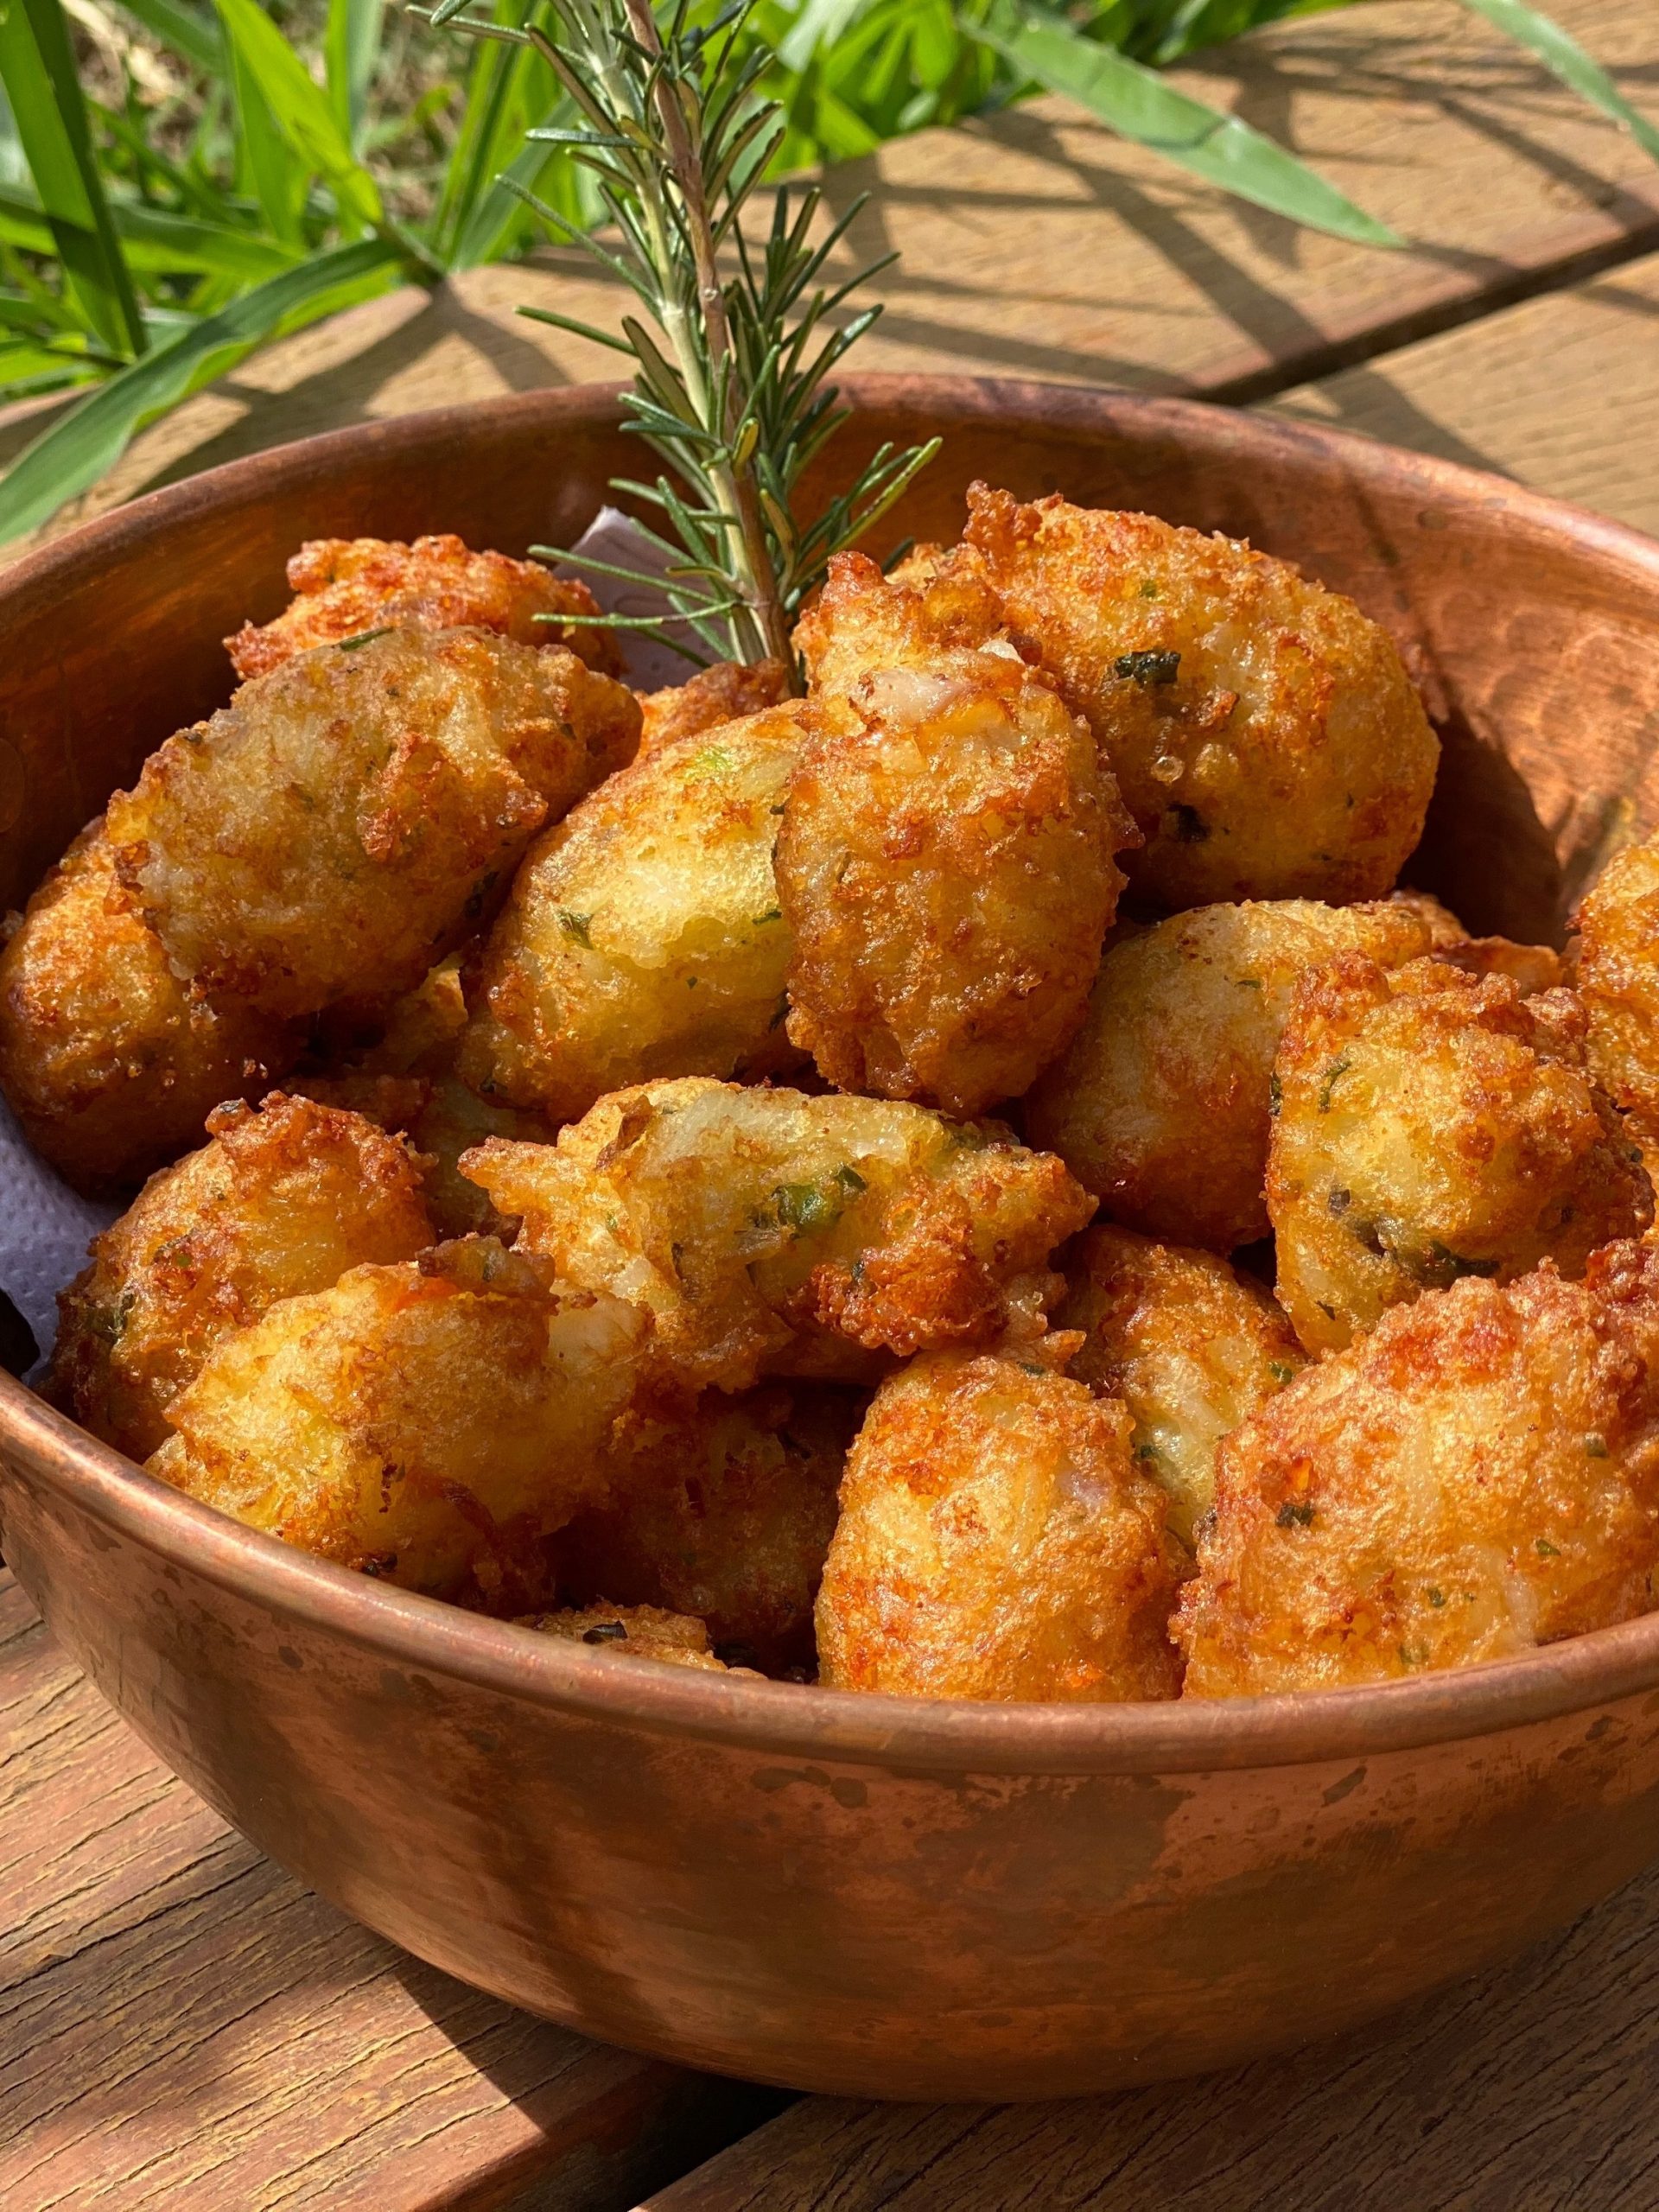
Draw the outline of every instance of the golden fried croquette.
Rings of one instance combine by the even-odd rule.
[[[1005,1700],[1128,1701],[1174,1697],[1180,1668],[1166,1630],[1177,1591],[1175,1552],[1165,1533],[1165,1497],[1131,1458],[1129,1413],[1056,1372],[1029,1349],[924,1354],[882,1384],[849,1456],[838,1520],[816,1608],[822,1682],[865,1692]]]
[[[592,668],[620,676],[620,657],[609,629],[584,626],[582,620],[601,611],[585,582],[554,576],[538,563],[515,560],[493,551],[474,552],[453,534],[420,537],[411,544],[370,538],[309,541],[287,563],[287,581],[296,597],[282,614],[263,626],[249,623],[226,642],[236,674],[245,681],[267,673],[299,652],[358,636],[378,626],[410,626],[430,630],[469,627],[495,632],[525,645],[565,645]]]
[[[616,1299],[550,1295],[543,1270],[488,1238],[452,1243],[403,1265],[357,1267],[327,1291],[286,1300],[221,1343],[168,1410],[175,1431],[148,1463],[151,1472],[207,1504],[299,1548],[415,1590],[522,1612],[542,1595],[540,1541],[603,1492],[602,1451],[612,1421],[632,1393],[643,1333],[639,1315]]]
[[[1471,933],[1457,915],[1432,893],[1410,887],[1394,889],[1388,903],[1404,908],[1416,915],[1427,929],[1430,949],[1438,951],[1468,943]]]
[[[1637,1116],[1645,1133],[1659,1131],[1659,836],[1617,854],[1581,901],[1573,924],[1579,934],[1574,979],[1588,1019],[1587,1052],[1590,1067],[1618,1105]]]
[[[1562,1282],[1551,1262],[1507,1287],[1471,1278],[1386,1313],[1372,1335],[1313,1366],[1221,1445],[1214,1521],[1199,1533],[1199,1575],[1187,1586],[1178,1629],[1187,1654],[1186,1694],[1209,1697],[1339,1688],[1504,1656],[1648,1611],[1659,1551],[1659,1255],[1622,1243],[1594,1255],[1581,1284]]]
[[[454,1053],[467,1021],[456,954],[434,968],[421,983],[393,1002],[378,1039],[358,1056],[324,1076],[308,1076],[294,1086],[308,1096],[347,1108],[408,1137],[424,1160],[423,1192],[438,1237],[449,1240],[470,1234],[495,1235],[508,1242],[516,1230],[517,1220],[499,1215],[482,1191],[458,1171],[461,1154],[493,1136],[531,1142],[551,1142],[555,1130],[543,1117],[479,1097],[454,1071]]]
[[[257,1112],[238,1103],[209,1116],[210,1143],[151,1179],[126,1214],[92,1243],[91,1263],[60,1298],[60,1324],[46,1393],[91,1433],[137,1459],[147,1458],[168,1433],[168,1407],[225,1337],[251,1322],[279,1300],[331,1287],[349,1268],[411,1259],[435,1240],[420,1190],[420,1166],[404,1144],[360,1116],[275,1092]]]
[[[1389,903],[1409,909],[1425,923],[1430,931],[1430,948],[1436,957],[1474,976],[1492,974],[1510,976],[1527,996],[1555,988],[1568,980],[1561,957],[1551,947],[1517,943],[1499,936],[1473,937],[1455,914],[1429,893],[1408,889],[1393,892]]]
[[[610,1503],[578,1516],[558,1540],[559,1580],[567,1595],[584,1605],[614,1599],[697,1616],[725,1656],[740,1649],[753,1664],[771,1671],[812,1660],[812,1605],[836,1516],[837,1491],[847,1449],[864,1408],[861,1395],[825,1385],[772,1383],[735,1397],[706,1392],[689,1411],[638,1407],[620,1418],[607,1453]]]
[[[948,555],[931,547],[918,550],[887,578],[864,556],[847,552],[832,557],[826,583],[807,605],[792,639],[808,677],[809,696],[836,721],[855,727],[859,720],[851,702],[871,671],[926,665],[938,654],[993,649],[1012,653],[1002,602],[986,578],[983,562],[972,551],[956,548]]]
[[[1057,495],[1022,506],[1008,493],[973,486],[966,537],[1001,599],[1013,642],[1055,677],[1068,703],[1086,716],[1147,842],[1125,862],[1134,888],[1173,910],[1223,900],[1309,898],[1345,902],[1383,896],[1420,837],[1438,763],[1439,745],[1390,636],[1347,599],[1245,544],[1137,514],[1077,508]]]
[[[1469,1274],[1508,1282],[1550,1256],[1565,1276],[1578,1277],[1598,1245],[1643,1233],[1653,1219],[1653,1197],[1637,1149],[1584,1067],[1582,1007],[1564,990],[1526,1000],[1510,976],[1473,977],[1433,957],[1389,972],[1356,953],[1305,976],[1294,995],[1274,1067],[1277,1090],[1266,1191],[1277,1249],[1278,1295],[1309,1351],[1338,1349],[1392,1306]]]
[[[681,684],[639,696],[642,720],[639,749],[641,754],[678,739],[690,737],[784,703],[790,695],[789,673],[781,661],[769,659],[755,664],[722,662],[699,670]]]
[[[790,941],[774,879],[772,849],[804,732],[798,702],[660,744],[606,783],[531,849],[467,988],[473,1018],[456,1063],[462,1077],[486,1099],[541,1112],[556,1122],[579,1118],[606,1092],[661,1075],[756,1076],[796,1061],[783,1027]]]
[[[136,790],[111,800],[107,825],[121,878],[164,944],[174,970],[214,995],[237,994],[274,1017],[308,1015],[340,1001],[373,1001],[409,988],[488,914],[534,833],[632,753],[639,713],[632,695],[560,647],[538,652],[477,630],[428,632],[405,627],[353,645],[317,647],[240,689],[229,709],[167,741],[147,762]]]
[[[723,1672],[750,1679],[763,1679],[755,1669],[736,1665],[728,1667],[709,1649],[709,1632],[703,1621],[652,1605],[620,1606],[601,1602],[584,1609],[569,1609],[520,1617],[514,1624],[575,1642],[618,1656],[645,1657],[699,1670]]]
[[[825,711],[804,745],[777,835],[778,898],[794,940],[788,1034],[839,1088],[929,1103],[965,1118],[1021,1093],[1077,1030],[1123,879],[1111,856],[1134,836],[1087,728],[1008,647],[972,650],[936,644],[925,594],[888,581],[861,555],[838,554],[805,632],[835,638],[832,665],[849,651],[849,637],[872,632],[871,658],[849,694],[821,692]]]
[[[1081,1331],[1084,1342],[1069,1363],[1071,1373],[1101,1394],[1124,1402],[1135,1423],[1130,1443],[1137,1465],[1168,1494],[1170,1526],[1185,1546],[1192,1547],[1195,1525],[1213,1503],[1216,1451],[1219,1441],[1300,1370],[1306,1358],[1284,1315],[1267,1292],[1213,1254],[1158,1243],[1103,1224],[1084,1232],[1065,1255],[1068,1291],[1052,1317],[1056,1332]]]
[[[175,978],[162,944],[118,878],[111,846],[95,822],[43,880],[0,957],[0,1083],[34,1149],[79,1190],[96,1194],[124,1190],[201,1139],[207,1115],[219,1103],[262,1091],[297,1059],[304,1037],[297,1026],[272,1019],[242,1000],[194,995]]]
[[[768,1372],[861,1381],[880,1369],[868,1355],[990,1340],[1007,1327],[1040,1331],[1043,1306],[1061,1287],[1046,1266],[1052,1249],[1086,1222],[1094,1206],[1058,1160],[1025,1149],[998,1126],[959,1126],[911,1104],[689,1079],[649,1084],[606,1097],[551,1147],[489,1142],[461,1161],[503,1213],[522,1216],[518,1245],[550,1261],[561,1281],[624,1298],[655,1317],[657,1358],[684,1384],[741,1390]]]
[[[1057,1153],[1116,1219],[1159,1238],[1225,1252],[1268,1233],[1264,1193],[1273,1057],[1294,982],[1304,969],[1352,948],[1392,966],[1427,950],[1428,925],[1410,909],[1386,901],[1340,909],[1301,900],[1212,906],[1167,919],[1108,947],[1083,1027],[1069,1051],[1027,1095],[1023,1120],[1030,1142]]]

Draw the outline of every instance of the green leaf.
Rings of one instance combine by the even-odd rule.
[[[1646,119],[1624,98],[1605,72],[1552,19],[1519,0],[1462,0],[1464,3],[1536,54],[1564,85],[1624,127],[1649,155],[1659,161],[1659,128]]]
[[[224,67],[219,30],[210,11],[181,0],[123,0],[124,7],[164,44],[173,48],[199,70],[215,78]]]
[[[165,342],[104,384],[27,448],[0,481],[0,543],[36,526],[68,499],[90,486],[113,464],[137,429],[234,365],[256,346],[382,291],[404,259],[396,245],[378,238],[361,240],[321,253],[252,289],[219,312]]]
[[[329,0],[323,48],[328,96],[336,118],[352,149],[361,151],[367,92],[379,48],[384,0]]]
[[[1393,246],[1403,243],[1397,234],[1369,215],[1291,154],[1245,124],[1170,86],[1153,70],[1077,35],[1064,20],[1024,0],[995,0],[984,24],[963,26],[1042,86],[1075,99],[1116,130],[1242,198],[1303,224],[1361,244]]]
[[[305,245],[304,213],[312,175],[309,165],[296,160],[255,74],[242,52],[226,38],[224,60],[231,87],[236,122],[237,182],[239,189],[251,192],[273,236],[298,249]]]
[[[0,71],[15,126],[62,266],[65,283],[91,327],[111,351],[129,356],[143,353],[146,340],[129,270],[123,257],[99,178],[67,23],[59,0],[0,0]]]
[[[359,162],[327,95],[313,81],[302,60],[256,0],[214,0],[238,65],[259,90],[289,149],[314,173],[321,175],[331,188],[343,216],[367,227],[378,224],[382,214],[380,196],[372,179]]]
[[[197,273],[226,276],[245,283],[260,282],[302,259],[303,251],[264,235],[232,226],[214,224],[133,200],[119,200],[112,202],[111,212],[132,268],[149,273]]]
[[[479,41],[467,73],[461,128],[450,155],[431,232],[446,260],[461,268],[490,257],[477,251],[471,226],[485,195],[499,191],[498,175],[512,162],[522,182],[531,185],[547,163],[543,149],[522,146],[525,126],[533,119],[526,104],[534,86],[537,111],[556,103],[547,67],[530,48],[486,38]],[[530,0],[497,0],[491,20],[509,29],[520,29],[530,10]],[[499,205],[483,226],[492,237],[503,233],[518,220],[517,213]],[[574,105],[562,98],[556,101],[555,120],[570,121],[575,116]]]
[[[805,0],[798,16],[778,48],[779,59],[791,71],[804,71],[820,49],[835,47],[858,16],[864,12],[870,0]]]

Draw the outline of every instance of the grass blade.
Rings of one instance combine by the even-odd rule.
[[[1519,0],[1462,0],[1464,3],[1537,55],[1563,84],[1626,130],[1650,156],[1659,161],[1659,128],[1646,119],[1624,97],[1603,68],[1552,19]]]
[[[0,80],[4,86],[12,118],[62,266],[65,283],[91,327],[107,347],[120,354],[135,356],[144,352],[146,340],[130,273],[124,260],[92,151],[86,106],[76,73],[73,49],[60,0],[4,0],[0,6]]]
[[[361,149],[367,92],[379,48],[384,0],[329,0],[323,48],[328,96],[337,120],[354,152]]]
[[[1082,38],[1061,18],[1020,0],[997,0],[982,25],[964,27],[1039,85],[1076,100],[1116,130],[1230,192],[1304,225],[1363,245],[1399,246],[1401,238],[1288,152],[1247,124],[1170,86],[1154,71],[1108,47]]]
[[[256,346],[381,291],[397,275],[404,258],[396,246],[376,238],[332,249],[255,287],[218,313],[187,329],[109,379],[27,448],[0,481],[0,543],[46,521],[63,503],[91,486],[112,465],[138,429],[230,368]]]
[[[379,223],[382,211],[379,194],[372,177],[357,158],[327,96],[313,81],[301,59],[256,0],[214,0],[238,66],[257,86],[290,153],[329,184],[344,218],[367,227]]]
[[[128,11],[164,44],[174,49],[203,73],[217,77],[224,65],[219,31],[211,12],[182,0],[122,0]]]

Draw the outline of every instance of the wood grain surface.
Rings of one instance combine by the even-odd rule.
[[[1659,535],[1659,254],[1655,254],[1287,394],[1273,406],[1283,413],[1360,430],[1382,439],[1491,470]]]
[[[1096,2101],[999,2107],[903,2107],[807,2100],[648,2202],[644,2212],[1649,2212],[1659,2201],[1659,1869],[1513,1967],[1421,2004],[1386,2027],[1235,2072]]]
[[[950,131],[925,130],[830,173],[825,192],[834,209],[868,191],[840,262],[900,249],[902,263],[877,283],[887,312],[859,354],[867,368],[965,370],[1249,398],[1268,396],[1659,244],[1659,173],[1637,146],[1455,0],[1379,0],[1363,8],[1291,23],[1208,54],[1177,78],[1284,141],[1413,242],[1402,253],[1344,245],[1226,197],[1113,135],[1069,104],[1046,97]],[[613,327],[620,302],[575,256],[549,253],[533,264],[472,270],[429,292],[404,289],[274,346],[143,435],[109,479],[55,526],[217,461],[355,421],[553,382],[615,376],[616,356],[514,315],[518,303],[550,305]],[[1652,0],[1556,0],[1554,13],[1607,64],[1629,96],[1659,115],[1659,64]],[[51,403],[0,421],[0,463],[50,416]]]
[[[0,1568],[0,2205],[9,2212],[405,2212],[526,2204],[574,2212],[621,2207],[779,2107],[779,2098],[606,2050],[466,1988],[359,1929],[257,1854],[155,1761],[52,1644],[26,1598]]]

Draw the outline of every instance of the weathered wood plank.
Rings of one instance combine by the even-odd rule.
[[[1058,100],[1044,99],[952,131],[926,130],[828,175],[831,205],[871,192],[842,258],[900,248],[902,264],[878,282],[888,312],[860,354],[869,368],[961,370],[1251,397],[1297,383],[1531,289],[1565,282],[1599,259],[1659,246],[1659,172],[1633,143],[1454,0],[1378,0],[1376,5],[1289,23],[1205,56],[1179,79],[1286,141],[1414,243],[1395,255],[1324,238],[1201,186]],[[513,315],[517,303],[547,304],[613,326],[617,300],[571,256],[548,255],[537,265],[470,271],[430,294],[403,291],[271,348],[148,433],[75,517],[210,464],[324,428],[544,382],[615,375],[615,356]],[[1555,13],[1604,60],[1631,97],[1659,112],[1651,0],[1556,0]],[[29,435],[39,414],[0,425],[0,461]]]
[[[1659,452],[1659,253],[1287,394],[1274,405],[1287,415],[1352,428],[1382,439],[1505,474],[1529,486],[1659,534],[1659,468],[1643,461]]]
[[[1659,2199],[1659,1870],[1518,1964],[1424,2003],[1386,2028],[1240,2071],[1092,2101],[1009,2107],[888,2107],[810,2099],[650,2200],[640,2212],[1334,2212],[1354,2206],[1409,2208],[1409,2212],[1648,2212]]]
[[[469,1990],[359,1929],[261,1858],[147,1753],[50,1642],[16,1586],[0,1570],[0,2203],[18,2212],[283,2211],[318,2204],[337,2212],[486,2211],[534,2185],[538,2207],[617,2208],[778,2108],[777,2098],[600,2048]]]

